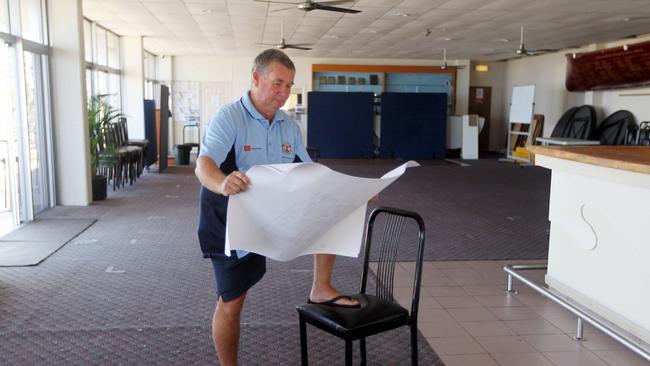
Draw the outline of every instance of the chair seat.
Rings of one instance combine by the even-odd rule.
[[[119,154],[129,154],[142,152],[142,148],[141,147],[131,146],[121,146],[117,148],[116,151]]]
[[[409,320],[409,312],[397,303],[385,300],[372,295],[364,294],[358,294],[351,296],[358,300],[361,306],[358,308],[345,308],[325,305],[313,304],[304,304],[297,307],[297,311],[303,316],[307,322],[315,324],[312,320],[326,326],[332,333],[337,333],[346,338],[354,338],[358,335],[364,336],[405,325]],[[375,332],[373,328],[377,328]]]

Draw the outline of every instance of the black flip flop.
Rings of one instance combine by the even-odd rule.
[[[361,304],[351,305],[343,304],[339,304],[335,302],[342,299],[348,299],[352,300],[353,298],[347,295],[339,295],[329,300],[321,302],[315,302],[309,299],[308,300],[308,304],[312,304],[329,306],[345,308],[360,308]]]

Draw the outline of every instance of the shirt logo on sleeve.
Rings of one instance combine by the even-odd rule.
[[[244,145],[244,151],[251,151],[252,149],[253,148],[249,145]]]
[[[292,150],[291,144],[285,143],[283,144],[282,145],[282,150],[284,154],[291,154]]]

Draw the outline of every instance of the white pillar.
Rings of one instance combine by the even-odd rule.
[[[145,137],[144,122],[144,59],[143,42],[141,36],[121,36],[122,74],[122,113],[127,117],[128,133],[130,138],[141,139]]]
[[[57,205],[88,205],[92,200],[90,161],[86,104],[84,45],[83,32],[82,0],[58,0],[55,6],[50,7],[48,20],[51,49],[50,65],[51,77],[51,99],[53,115],[54,157],[57,199]]]

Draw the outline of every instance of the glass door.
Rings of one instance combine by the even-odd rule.
[[[44,63],[46,56],[26,51],[24,55],[25,91],[27,134],[27,160],[24,167],[28,172],[31,183],[31,203],[33,215],[36,215],[51,206],[50,193],[51,189],[48,159],[50,155],[48,146],[49,136],[48,124],[45,118],[49,115],[45,101],[44,90],[47,90]]]
[[[18,181],[15,126],[16,117],[15,103],[13,103],[15,96],[14,92],[15,88],[9,87],[0,88],[0,121],[4,121],[0,125],[0,235],[3,235],[17,226],[20,222],[19,214],[20,210],[19,189]],[[0,85],[10,86],[15,84],[9,64],[9,49],[7,44],[0,40]]]

